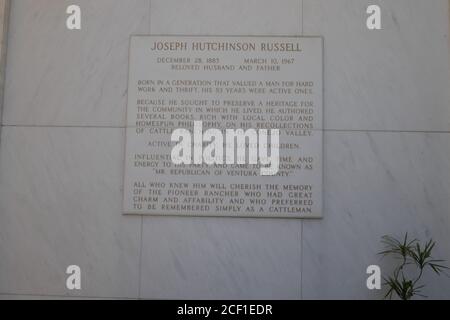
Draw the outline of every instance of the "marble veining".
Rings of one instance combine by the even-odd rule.
[[[369,31],[365,25],[365,9],[374,1],[366,0],[304,0],[303,11],[304,35],[322,35],[325,40],[325,129],[352,130],[423,131],[449,131],[450,127],[449,54],[448,32],[449,28],[448,7],[448,0],[427,1],[417,0],[391,0],[382,2],[382,31]]]
[[[139,243],[140,219],[123,217],[121,213],[121,194],[124,129],[84,128],[25,128],[5,127],[3,130],[0,157],[0,248],[0,293],[100,296],[126,297],[131,298],[138,296]],[[82,270],[82,291],[70,292],[65,288],[66,267],[73,264],[79,265]]]
[[[381,294],[368,291],[365,286],[365,270],[368,265],[378,264],[387,271],[391,266],[389,261],[381,260],[377,254],[382,248],[380,241],[381,236],[388,234],[401,238],[408,231],[412,237],[428,240],[431,236],[438,244],[435,251],[437,257],[450,261],[450,134],[426,133],[334,133],[325,134],[325,179],[324,200],[325,216],[321,222],[309,221],[304,224],[303,233],[303,290],[304,298],[350,298],[363,299],[380,298]],[[430,276],[424,293],[433,298],[450,298],[450,280],[445,277]]]
[[[301,299],[301,256],[300,252],[301,234],[301,221],[268,219],[212,218],[181,218],[149,217],[144,220],[142,267],[142,298],[163,299],[171,298],[184,299]]]
[[[450,156],[449,133],[429,133],[433,131],[449,131],[448,0],[383,0],[383,31],[369,33],[364,26],[366,0],[322,0],[246,1],[78,0],[84,11],[86,32],[70,33],[64,28],[64,12],[69,0],[14,0],[12,6],[7,63],[3,128],[0,145],[0,257],[0,300],[12,297],[63,296],[146,298],[287,298],[380,298],[380,293],[369,292],[365,287],[365,270],[368,264],[390,265],[377,257],[380,236],[389,233],[399,236],[406,230],[421,238],[434,237],[438,242],[437,255],[449,260]],[[325,39],[325,139],[324,220],[318,221],[255,219],[149,217],[144,219],[122,216],[121,211],[124,141],[124,129],[99,127],[123,127],[125,121],[129,34],[149,33],[153,34],[302,35],[302,24],[306,35],[323,35]],[[74,263],[80,265],[85,275],[80,293],[68,292],[65,287],[65,267]],[[437,298],[449,298],[449,279],[427,276],[427,295]]]
[[[61,1],[47,0],[20,0],[12,2],[6,78],[5,97],[4,125],[77,126],[124,126],[127,91],[129,36],[148,32],[149,10],[149,0],[112,1],[108,0],[80,0],[76,2],[82,9],[82,31],[70,31],[65,27],[66,7],[73,2],[66,0]]]

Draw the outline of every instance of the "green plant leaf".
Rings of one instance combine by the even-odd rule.
[[[401,241],[391,236],[386,235],[382,237],[381,243],[384,245],[384,250],[378,253],[384,258],[389,257],[397,262],[391,275],[383,278],[385,282],[382,284],[388,288],[384,299],[391,299],[395,293],[401,300],[409,300],[416,296],[427,297],[422,294],[422,289],[426,286],[419,283],[426,268],[428,267],[438,275],[440,275],[450,268],[445,265],[446,260],[440,260],[432,258],[432,253],[437,243],[431,239],[427,242],[423,244],[415,238],[411,240],[408,237],[407,232]],[[410,267],[416,265],[416,270]]]

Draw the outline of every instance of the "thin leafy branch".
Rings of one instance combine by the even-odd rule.
[[[403,300],[409,300],[416,296],[427,297],[422,294],[422,290],[425,286],[420,283],[425,271],[430,269],[439,276],[443,274],[448,275],[445,271],[450,270],[445,264],[446,260],[433,259],[432,252],[436,244],[432,239],[422,245],[418,239],[409,239],[407,232],[401,241],[389,235],[383,236],[381,242],[384,246],[384,250],[378,253],[383,257],[390,257],[396,260],[397,264],[390,276],[384,278],[384,284],[388,289],[384,299],[392,299],[394,295]]]

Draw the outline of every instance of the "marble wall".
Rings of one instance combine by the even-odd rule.
[[[6,52],[7,44],[7,33],[9,22],[10,0],[0,0],[0,138],[1,136],[2,113],[3,107],[3,94],[5,71]]]
[[[449,6],[447,0],[277,0],[94,0],[12,0],[0,156],[0,299],[69,297],[106,298],[285,298],[289,299],[334,298],[379,299],[382,293],[368,291],[365,286],[366,268],[370,263],[390,267],[375,254],[381,249],[379,239],[386,233],[400,236],[407,231],[420,238],[432,237],[438,241],[437,255],[450,261],[450,139]],[[260,219],[141,217],[121,216],[121,204],[129,38],[131,34],[286,35],[323,35],[325,40],[325,150],[324,219],[316,221]],[[65,27],[65,8],[76,1],[83,9],[83,31],[70,32]],[[428,276],[426,293],[432,298],[450,298],[450,279]],[[383,31],[369,31],[365,28],[366,6],[379,3],[383,11]],[[72,264],[80,265],[83,274],[81,291],[69,292],[65,286],[65,268]]]

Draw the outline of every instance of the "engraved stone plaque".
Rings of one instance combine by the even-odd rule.
[[[132,36],[130,46],[130,55],[124,183],[124,214],[151,215],[310,218],[322,218],[323,139],[323,39],[318,37]],[[245,149],[239,162],[239,150],[234,162],[227,162],[228,131],[257,133],[260,139],[252,140],[248,137],[235,145]],[[180,153],[186,159],[192,156],[192,163],[173,161],[174,150],[181,140],[174,139],[173,134],[178,128],[193,134],[182,141],[190,141],[193,148]],[[263,161],[261,149],[272,155],[271,166],[275,164],[274,147],[278,149],[276,170],[270,174],[261,174],[269,164]],[[206,161],[205,153],[213,140],[224,147],[210,153],[217,159],[213,163]],[[224,133],[222,138],[208,139],[207,132]],[[259,150],[260,161],[250,162],[252,151]],[[278,144],[274,142],[276,130],[279,135]],[[264,132],[269,136],[262,140]]]

